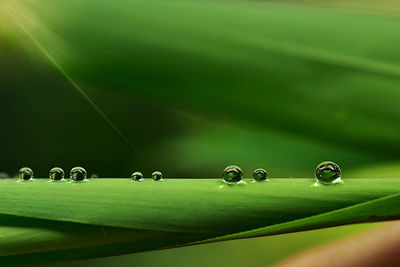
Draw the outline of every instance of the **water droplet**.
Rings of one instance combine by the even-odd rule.
[[[233,165],[230,165],[225,168],[223,172],[223,178],[225,182],[230,183],[236,183],[241,181],[242,180],[243,172],[241,168],[237,166]]]
[[[62,180],[64,177],[64,171],[63,169],[58,167],[55,167],[50,170],[49,175],[50,179],[55,180]]]
[[[158,181],[162,180],[163,177],[161,172],[159,171],[154,171],[152,174],[152,179],[156,181]]]
[[[341,170],[339,166],[335,163],[330,161],[326,161],[321,163],[317,166],[317,167],[315,171],[315,175],[318,182],[324,183],[327,184],[332,183],[336,183],[341,181]]]
[[[253,176],[254,180],[259,181],[265,181],[267,179],[268,175],[267,171],[265,169],[260,168],[256,169],[253,173]]]
[[[85,169],[81,167],[74,167],[70,172],[70,178],[75,181],[82,181],[86,179],[87,177],[87,173]]]
[[[19,175],[20,179],[25,180],[31,180],[29,179],[33,178],[33,173],[32,169],[31,169],[27,167],[24,167],[19,170]]]
[[[133,172],[131,176],[132,179],[136,181],[142,181],[143,179],[143,174],[140,172],[136,172],[138,171],[134,172]]]
[[[94,178],[95,179],[100,177],[96,174],[92,174],[90,177],[90,178]]]

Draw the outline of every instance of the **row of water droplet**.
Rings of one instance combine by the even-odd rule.
[[[335,163],[330,161],[324,161],[317,166],[315,172],[315,176],[317,183],[328,184],[333,184],[341,182],[341,170],[339,166]],[[224,169],[223,174],[223,178],[226,183],[233,184],[241,182],[243,176],[243,172],[241,168],[235,165],[230,165]],[[255,169],[252,176],[255,181],[266,181],[268,177],[268,174],[266,170],[261,168]]]
[[[339,166],[333,162],[325,161],[318,165],[315,171],[315,176],[318,183],[327,184],[333,184],[341,181],[341,170]],[[241,168],[235,165],[229,165],[223,171],[223,180],[229,184],[233,184],[241,182],[243,178],[243,172]],[[87,173],[85,169],[81,167],[76,167],[71,169],[70,174],[70,178],[74,181],[84,181],[87,177]],[[64,169],[57,167],[50,169],[49,178],[53,180],[63,180],[65,176]],[[252,176],[255,181],[266,181],[268,178],[268,174],[266,170],[261,168],[255,169]],[[27,167],[19,169],[19,177],[23,180],[30,180],[33,176],[33,170]],[[141,172],[136,171],[132,173],[131,178],[136,181],[142,181],[144,177]],[[159,171],[154,171],[152,174],[152,179],[156,181],[161,181],[163,177],[162,173]]]
[[[71,169],[70,174],[70,178],[75,181],[82,181],[86,179],[87,177],[87,172],[84,168],[80,167],[75,167]],[[59,167],[55,167],[50,170],[49,174],[49,178],[53,180],[60,180],[64,179],[65,175],[65,173],[63,169]],[[32,169],[27,167],[24,167],[19,170],[19,178],[23,180],[29,180],[33,178],[34,177],[34,173]]]
[[[70,178],[74,181],[82,181],[86,179],[87,179],[87,172],[84,168],[80,167],[75,167],[71,169],[70,174]],[[65,177],[65,173],[63,169],[59,167],[55,167],[50,170],[49,174],[49,178],[56,181],[59,180],[63,180]],[[19,170],[19,178],[23,180],[29,180],[33,178],[34,174],[34,173],[32,169],[27,167],[24,167]],[[152,174],[152,179],[156,181],[158,181],[162,180],[162,173],[159,171],[154,171]],[[140,172],[134,172],[131,177],[134,180],[138,181],[142,181],[143,179],[143,174]]]

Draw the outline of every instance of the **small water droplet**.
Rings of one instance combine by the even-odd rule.
[[[341,181],[341,170],[339,166],[335,163],[330,161],[327,161],[320,163],[317,167],[315,171],[315,176],[318,182],[325,183],[325,184],[336,183]]]
[[[253,176],[254,180],[259,181],[265,181],[267,179],[268,175],[267,171],[265,169],[260,168],[256,169],[253,173]]]
[[[96,174],[92,174],[90,177],[90,178],[94,178],[95,179],[100,177]]]
[[[131,178],[136,181],[142,181],[143,179],[143,174],[140,172],[136,172],[138,171],[132,173]],[[153,174],[154,176],[154,173]]]
[[[64,171],[63,169],[58,167],[55,167],[51,169],[49,173],[49,178],[53,180],[61,180],[63,179],[65,174],[64,175]]]
[[[243,172],[241,168],[235,165],[230,165],[225,168],[223,172],[223,178],[225,182],[230,183],[236,183],[241,181],[242,180]]]
[[[156,181],[158,181],[162,180],[163,177],[161,172],[159,171],[154,171],[152,174],[152,179]]]
[[[81,167],[74,167],[70,172],[70,178],[75,181],[82,181],[86,179],[87,177],[87,173],[85,169]]]
[[[31,180],[29,179],[33,178],[33,173],[32,169],[31,169],[27,167],[24,167],[19,170],[19,175],[20,179],[25,180]]]

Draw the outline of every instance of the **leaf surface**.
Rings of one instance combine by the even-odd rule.
[[[168,179],[158,182],[147,179],[142,182],[136,182],[130,179],[93,179],[83,182],[60,181],[56,182],[45,179],[37,179],[29,181],[18,181],[14,179],[0,179],[0,254],[5,263],[14,263],[76,259],[114,255],[208,242],[232,239],[284,233],[354,223],[385,220],[398,218],[400,214],[398,191],[400,179],[348,179],[343,183],[332,185],[315,185],[315,180],[306,178],[297,179],[271,179],[265,182],[254,182],[249,179],[234,185],[227,184],[218,179]]]

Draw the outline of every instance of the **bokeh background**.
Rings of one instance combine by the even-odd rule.
[[[96,174],[100,177],[129,177],[133,170],[142,171],[148,178],[153,170],[161,170],[167,178],[218,178],[226,164],[240,165],[248,178],[257,167],[267,168],[270,177],[313,177],[316,164],[325,160],[333,160],[341,166],[344,178],[359,177],[394,177],[400,175],[399,151],[400,147],[400,68],[399,5],[394,1],[296,1],[204,0],[93,1],[0,0],[0,176],[14,176],[20,167],[28,166],[34,169],[36,177],[47,177],[50,167],[59,166],[67,170],[77,165],[84,166],[90,175]],[[269,266],[299,251],[379,226],[375,224],[344,227],[245,240],[240,240],[102,259],[45,265],[50,266],[196,266]]]

